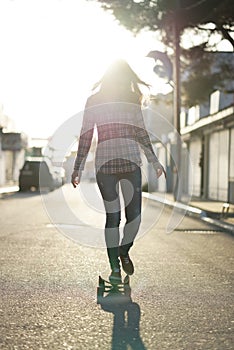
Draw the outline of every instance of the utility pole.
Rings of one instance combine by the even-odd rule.
[[[174,171],[176,172],[176,182],[174,185],[174,199],[180,202],[182,193],[181,182],[182,178],[181,177],[181,148],[180,127],[180,123],[181,101],[181,91],[180,87],[181,83],[180,74],[180,27],[179,18],[180,4],[180,0],[176,0],[176,6],[174,14],[174,31],[173,35],[174,43],[174,52],[173,69],[174,91],[173,100],[174,120],[174,124],[176,135],[176,152],[175,167]]]

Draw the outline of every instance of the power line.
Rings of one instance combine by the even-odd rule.
[[[208,0],[200,0],[194,4],[191,5],[181,9],[185,10],[189,10],[199,6],[205,2],[210,1]]]

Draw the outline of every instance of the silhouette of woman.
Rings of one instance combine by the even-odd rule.
[[[160,177],[165,171],[154,152],[147,132],[145,128],[141,107],[143,98],[139,85],[149,86],[139,78],[126,61],[118,60],[109,67],[100,81],[94,85],[94,89],[99,88],[98,92],[91,95],[87,100],[84,112],[81,133],[71,181],[75,188],[79,183],[86,159],[90,148],[95,125],[97,129],[98,138],[95,161],[96,173],[96,178],[104,203],[106,214],[105,239],[111,270],[109,278],[111,283],[121,283],[120,257],[123,270],[129,275],[134,274],[134,265],[129,255],[129,251],[137,234],[141,220],[141,204],[142,200],[141,181],[141,163],[140,148],[144,152],[148,162],[152,163],[156,173],[156,177]],[[123,231],[123,238],[120,243],[119,227],[121,216],[121,209],[119,195],[121,189],[124,201],[126,220]]]

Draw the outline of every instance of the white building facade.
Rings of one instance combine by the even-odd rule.
[[[15,128],[14,123],[10,118],[3,113],[3,109],[1,106],[0,111],[0,186],[4,186],[8,185],[17,184],[19,176],[19,172],[24,162],[25,154],[25,150],[27,146],[27,136],[22,133],[15,132]]]
[[[188,192],[192,195],[206,199],[234,203],[234,94],[215,91],[210,97],[209,106],[196,106],[182,113],[182,123],[181,134],[183,139],[186,143],[190,154],[191,165],[188,171]]]

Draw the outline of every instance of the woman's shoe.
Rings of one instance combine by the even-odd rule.
[[[129,255],[129,254],[125,255],[120,255],[120,259],[122,264],[122,267],[126,274],[128,275],[132,275],[134,272],[134,267],[133,263],[130,258]]]

